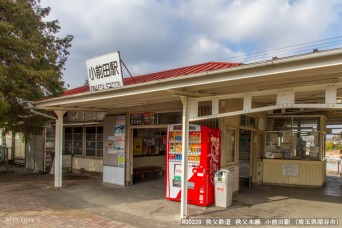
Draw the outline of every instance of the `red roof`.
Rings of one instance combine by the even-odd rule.
[[[189,66],[183,67],[169,70],[153,73],[137,76],[125,78],[123,80],[124,85],[129,85],[158,80],[169,78],[177,77],[186,75],[199,73],[208,71],[213,70],[224,69],[240,65],[239,63],[221,62],[210,62]],[[72,95],[82,93],[89,92],[89,85],[84,86],[68,90],[63,93],[63,97],[64,96]]]
[[[62,96],[66,96],[82,93],[89,92],[89,87],[90,86],[87,85],[83,86],[72,89],[64,91],[64,94],[63,92]]]

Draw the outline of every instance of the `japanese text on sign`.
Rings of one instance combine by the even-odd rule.
[[[88,72],[88,78],[90,90],[91,91],[103,90],[113,88],[118,88],[123,86],[122,77],[121,65],[119,52],[115,52],[109,54],[91,59],[86,61],[87,68]]]
[[[89,72],[88,71],[90,80],[94,80],[95,78],[99,79],[104,77],[108,77],[110,76],[119,74],[118,69],[118,65],[117,61],[113,61],[113,62],[106,63],[101,65],[98,65],[94,67],[90,67]]]

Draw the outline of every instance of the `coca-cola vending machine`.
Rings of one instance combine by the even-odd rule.
[[[198,125],[189,125],[189,143],[187,157],[188,155],[188,162],[187,166],[188,172],[188,203],[203,206],[209,206],[215,202],[214,193],[214,173],[220,169],[220,130]],[[169,125],[167,135],[166,171],[166,199],[176,201],[180,201],[181,193],[182,161],[182,125]]]

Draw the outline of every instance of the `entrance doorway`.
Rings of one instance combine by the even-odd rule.
[[[148,179],[153,179],[161,177],[165,168],[166,141],[166,132],[167,130],[164,126],[159,128],[138,128],[132,129],[133,143],[133,183],[145,181]]]
[[[326,159],[326,170],[327,176],[341,176],[342,174],[342,145],[341,134],[339,133],[335,133],[331,134],[327,134],[324,139],[326,139],[322,142],[324,142],[323,146],[325,147],[325,154],[323,154],[323,157],[327,158]],[[331,129],[334,131],[332,132],[337,131],[341,132],[342,129]]]
[[[252,131],[250,130],[240,129],[239,134],[239,169],[240,185],[242,184],[246,184],[246,182],[249,187],[251,187],[252,175],[252,156],[251,158],[252,144],[251,142],[252,138]]]

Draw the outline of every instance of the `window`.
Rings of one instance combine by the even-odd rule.
[[[134,113],[130,115],[130,119],[131,125],[140,125],[167,124],[178,124],[182,123],[182,112],[169,112],[165,113]]]
[[[230,163],[235,162],[235,158],[236,144],[236,130],[232,129],[227,129],[226,132],[226,148],[225,159],[225,163]]]
[[[158,113],[157,116],[157,120],[158,124],[178,124],[182,123],[182,112],[173,112],[169,113]]]
[[[65,143],[64,152],[65,154],[82,155],[83,135],[83,127],[66,127],[65,130]]]
[[[320,131],[319,124],[320,126],[320,118],[318,117],[311,117],[283,116],[277,116],[275,117],[268,117],[267,122],[268,130],[271,131],[286,131],[301,132],[305,132]]]
[[[84,156],[99,157],[103,157],[103,126],[93,126],[91,127],[65,127],[64,144],[64,154],[70,154]]]
[[[254,117],[249,116],[245,115],[241,115],[240,118],[240,126],[248,127],[252,128],[256,128],[256,118]]]
[[[206,102],[199,102],[198,105],[198,115],[199,117],[202,116],[212,115],[212,103],[210,102],[204,101]],[[197,121],[192,122],[192,124],[195,124],[209,127],[210,128],[218,128],[219,126],[219,122],[217,118],[212,118],[214,119],[209,119]]]
[[[321,149],[321,137],[324,136],[324,132],[319,131],[320,122],[320,118],[316,116],[272,116],[267,119],[268,130],[266,134],[265,158],[304,159],[309,159],[318,160],[323,152]]]
[[[102,157],[103,155],[103,127],[86,127],[86,156]]]

